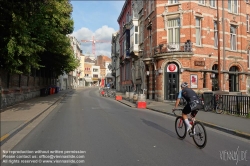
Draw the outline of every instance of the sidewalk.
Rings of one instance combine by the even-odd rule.
[[[21,102],[13,106],[8,107],[3,109],[0,113],[1,126],[0,135],[1,133],[0,142],[0,146],[6,141],[13,136],[19,131],[21,130],[37,118],[52,106],[59,101],[68,93],[72,91],[72,89],[68,90],[60,91],[59,93],[42,97],[36,97],[32,99]]]
[[[223,114],[217,114],[213,112],[207,112],[200,110],[202,111],[199,111],[196,117],[196,120],[201,121],[205,126],[213,128],[227,133],[245,138],[250,139],[250,119],[231,115]],[[147,105],[147,109],[148,109],[166,114],[172,116],[176,116],[171,112],[174,107],[175,102],[159,102],[146,99]],[[124,97],[126,96],[123,96],[123,100],[118,101],[120,102],[131,107],[136,107],[136,104],[127,100]]]

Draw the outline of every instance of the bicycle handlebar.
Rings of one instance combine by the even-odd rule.
[[[172,109],[173,114],[176,115],[178,115],[174,112],[177,111],[182,111],[184,109]]]

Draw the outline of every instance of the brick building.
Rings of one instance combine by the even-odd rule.
[[[173,0],[159,1],[132,1],[126,0],[118,21],[120,26],[123,25],[122,16],[125,17],[129,10],[125,6],[131,3],[130,21],[123,23],[131,26],[131,22],[138,21],[139,33],[139,51],[136,58],[129,60],[140,66],[140,60],[144,62],[145,67],[137,68],[137,70],[145,70],[145,79],[138,74],[135,79],[141,79],[145,84],[147,91],[147,98],[158,100],[173,100],[180,89],[180,83],[184,81],[188,82],[195,91],[211,91],[222,90],[230,92],[240,92],[247,93],[247,86],[249,71],[249,52],[250,34],[249,25],[250,5],[248,0],[238,0],[218,1],[214,0],[184,1]],[[121,43],[121,51],[128,47]],[[121,40],[122,41],[122,28],[120,28]],[[217,12],[220,14],[217,20]],[[218,29],[219,31],[219,43],[218,40]],[[217,81],[220,80],[220,85]],[[219,7],[217,9],[217,2]]]
[[[112,75],[112,69],[109,69],[109,67],[111,64],[111,58],[107,57],[109,56],[100,55],[98,57],[97,55],[96,65],[99,66],[100,66],[101,73],[100,74],[101,79],[104,79],[105,80],[105,84],[109,83],[108,82],[112,83],[116,82],[113,80],[115,79]]]
[[[120,80],[117,80],[117,82],[120,82],[120,90],[124,92],[125,91],[131,91],[133,85],[132,76],[131,70],[132,64],[131,54],[129,48],[130,50],[130,33],[132,33],[132,31],[130,31],[130,24],[129,24],[132,19],[131,9],[132,7],[132,3],[131,5],[132,0],[126,0],[117,21],[118,21],[119,25],[120,28],[119,33],[120,55],[119,54],[120,62]]]

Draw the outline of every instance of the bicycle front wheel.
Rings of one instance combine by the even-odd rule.
[[[196,145],[201,149],[205,147],[207,142],[207,136],[205,128],[202,123],[196,121],[193,127],[193,140]]]
[[[180,116],[178,116],[175,121],[175,130],[177,134],[180,139],[184,139],[186,137],[187,131],[186,132],[187,128],[182,117]]]

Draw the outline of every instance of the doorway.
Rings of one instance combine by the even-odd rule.
[[[234,73],[230,73],[229,76],[229,91],[232,92],[238,92],[239,90],[239,79],[238,74],[237,72],[239,71],[237,66],[233,66],[228,70],[231,72],[236,72]]]
[[[171,64],[167,64],[164,71],[165,71],[164,76],[165,85],[163,86],[165,87],[164,98],[166,100],[176,100],[179,90],[179,67],[174,63],[169,63]]]

